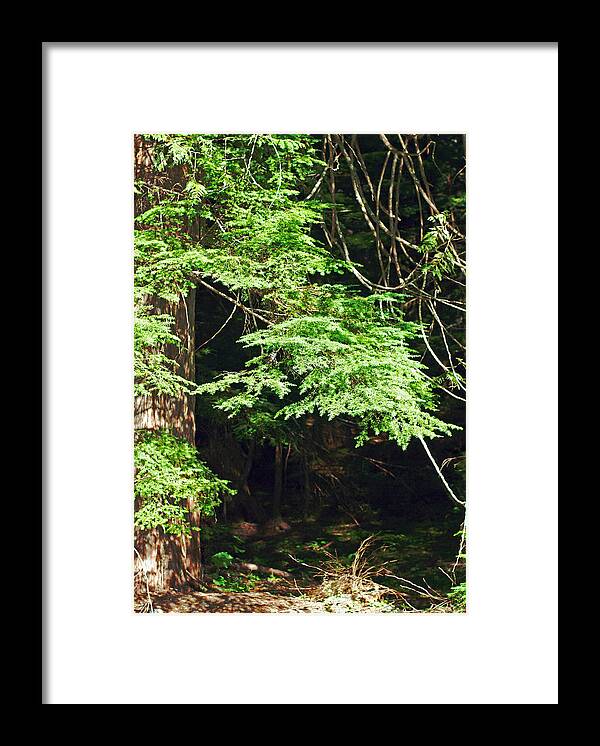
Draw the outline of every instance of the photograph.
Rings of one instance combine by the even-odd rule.
[[[133,141],[134,363],[134,609],[141,613],[464,613],[467,609],[466,558],[466,154],[465,134],[159,134],[136,134]]]

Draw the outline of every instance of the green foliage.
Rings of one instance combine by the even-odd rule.
[[[323,165],[315,156],[315,138],[304,135],[145,135],[144,139],[152,160],[153,179],[136,181],[137,202],[144,207],[137,216],[134,239],[135,299],[135,365],[136,395],[159,393],[175,396],[192,391],[192,384],[174,374],[174,355],[165,353],[165,344],[179,344],[171,333],[172,319],[157,310],[156,298],[172,303],[180,302],[200,278],[219,283],[233,293],[239,293],[244,301],[251,301],[251,294],[259,294],[269,313],[293,309],[301,288],[307,285],[309,276],[343,271],[343,263],[333,258],[310,234],[311,226],[320,221],[323,207],[319,203],[297,200],[298,187]]]
[[[186,441],[165,431],[137,433],[134,451],[135,473],[134,487],[136,496],[141,503],[135,517],[135,525],[144,529],[160,527],[167,533],[175,535],[191,534],[188,501],[192,503],[193,508],[205,515],[212,515],[224,495],[233,493],[225,480],[217,478],[205,464],[198,460],[195,449]]]
[[[184,378],[175,373],[176,362],[165,354],[164,348],[167,343],[179,348],[181,340],[172,333],[174,318],[168,314],[159,314],[154,312],[148,304],[138,303],[134,310],[134,396],[140,396],[155,393],[176,396],[183,392],[191,392],[195,387]]]
[[[141,230],[134,233],[135,286],[138,293],[137,302],[143,301],[143,296],[152,296],[176,303],[193,285],[191,274],[200,264],[202,255],[198,248],[185,239],[180,239],[169,234],[168,229],[160,230]]]
[[[430,256],[429,260],[422,265],[422,271],[425,275],[429,274],[439,281],[447,274],[451,274],[456,265],[456,256],[452,242],[452,235],[448,223],[447,215],[443,213],[428,216],[427,221],[433,225],[425,234],[419,248],[421,252],[426,253]]]
[[[431,413],[435,406],[433,386],[407,342],[416,335],[415,326],[405,321],[388,294],[364,297],[352,294],[344,286],[322,286],[315,309],[319,314],[295,317],[242,337],[240,341],[245,347],[260,347],[261,354],[251,359],[242,372],[226,374],[217,380],[199,387],[199,391],[212,394],[223,392],[227,394],[216,406],[231,416],[259,407],[264,396],[271,394],[284,402],[275,414],[275,418],[298,418],[314,412],[329,419],[340,416],[350,417],[358,424],[357,445],[364,443],[370,435],[385,432],[405,449],[412,437],[433,437],[451,432],[456,427],[444,423]]]
[[[221,237],[218,246],[204,249],[199,252],[198,269],[207,277],[218,281],[233,291],[259,291],[263,304],[286,307],[293,303],[300,288],[306,285],[310,276],[344,271],[346,264],[333,258],[309,233],[310,227],[321,220],[322,208],[319,204],[303,202],[299,203],[280,199],[279,209],[269,205],[257,205],[239,211],[229,223],[229,230]]]
[[[245,592],[252,591],[261,581],[260,577],[253,573],[247,575],[235,574],[220,575],[213,579],[213,584],[218,587],[221,591],[233,593],[238,592]]]
[[[409,344],[416,331],[396,310],[400,295],[388,293],[364,297],[344,285],[314,284],[315,277],[344,272],[348,267],[317,242],[310,228],[321,221],[327,203],[298,200],[298,188],[323,165],[315,155],[314,140],[308,136],[246,135],[149,135],[156,169],[181,168],[185,185],[180,191],[163,189],[158,185],[140,185],[149,206],[136,220],[136,285],[144,294],[174,301],[186,294],[197,276],[220,284],[254,308],[258,303],[269,326],[241,337],[243,347],[261,349],[242,371],[223,375],[199,388],[202,394],[217,395],[216,406],[234,420],[242,437],[263,437],[279,443],[290,439],[283,422],[315,412],[329,419],[343,415],[358,423],[357,445],[384,431],[405,448],[412,438],[449,434],[453,428],[432,415],[436,405],[432,384]],[[194,389],[176,374],[163,348],[168,343],[175,344],[166,314],[151,315],[139,300],[136,306],[136,392],[158,392],[173,395]],[[431,255],[425,271],[439,278],[452,260],[450,233],[445,213],[429,217],[432,226],[422,241],[421,251]],[[191,230],[205,220],[211,228]]]
[[[448,596],[452,604],[453,610],[458,612],[462,612],[466,611],[466,599],[467,591],[466,582],[463,582],[455,586],[449,591]]]
[[[231,565],[234,560],[233,556],[230,553],[223,551],[216,553],[212,555],[211,560],[211,564],[218,568],[223,569],[228,569]]]

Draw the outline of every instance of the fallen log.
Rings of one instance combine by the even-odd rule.
[[[287,579],[291,579],[293,576],[287,571],[246,562],[233,562],[230,567],[241,572],[254,572],[262,574],[270,575]]]

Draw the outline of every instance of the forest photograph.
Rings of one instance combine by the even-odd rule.
[[[466,238],[465,141],[464,134],[138,134],[134,136],[134,531],[134,610],[140,613],[462,613],[466,612],[465,443],[466,364],[465,311]]]

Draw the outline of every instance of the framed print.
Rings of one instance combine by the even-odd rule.
[[[44,299],[43,704],[557,704],[556,648],[557,480],[557,43],[43,42],[43,293]]]

